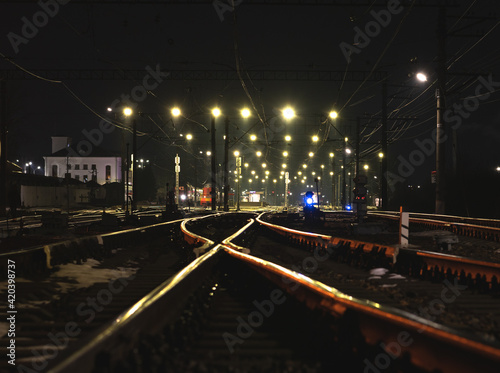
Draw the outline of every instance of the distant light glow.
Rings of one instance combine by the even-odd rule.
[[[381,152],[379,152],[378,155],[379,158],[383,158],[384,156],[385,155]]]
[[[175,117],[177,117],[181,115],[181,111],[178,107],[174,107],[173,109],[172,107],[171,114]]]
[[[253,141],[255,141],[257,138],[257,136],[253,134],[250,136],[250,140]]]
[[[262,152],[258,151],[256,153],[257,158],[258,157],[262,156]]]
[[[313,143],[314,142],[318,142],[319,141],[319,137],[316,135],[315,134],[312,138]]]
[[[338,113],[336,111],[332,111],[329,113],[329,117],[332,119],[336,119],[338,117]]]
[[[346,151],[347,154],[351,154],[352,150],[351,152],[351,149],[347,148]]]
[[[235,157],[239,157],[240,153],[239,151],[234,151],[234,155]]]
[[[127,107],[123,109],[123,113],[125,116],[129,116],[132,115],[132,109],[128,107]]]
[[[192,134],[187,134],[186,137],[187,140],[191,140],[193,138]]]
[[[313,157],[314,155],[314,153],[313,152],[309,152],[308,156],[309,154],[309,157]]]
[[[284,157],[288,157],[288,152],[286,151],[284,151],[283,154]]]
[[[293,109],[291,107],[287,107],[283,110],[282,114],[283,113],[284,118],[288,120],[293,118],[295,117],[295,113]]]
[[[334,153],[332,152],[330,153],[329,154],[330,158],[333,158],[334,157]]]
[[[245,108],[241,110],[241,115],[243,118],[247,118],[250,117],[251,113],[249,109]]]
[[[420,72],[416,74],[416,78],[421,82],[425,82],[427,81],[427,77],[425,73]]]
[[[221,113],[220,109],[216,107],[217,108],[212,109],[212,115],[215,117],[217,117],[221,115]]]

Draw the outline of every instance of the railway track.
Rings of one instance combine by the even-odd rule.
[[[463,333],[411,314],[380,304],[350,296],[301,274],[242,252],[257,243],[255,222],[251,220],[242,228],[218,242],[222,237],[205,238],[199,233],[208,227],[198,222],[186,222],[181,229],[186,239],[199,246],[210,245],[198,253],[199,257],[100,330],[60,353],[49,372],[91,372],[163,371],[184,372],[221,371],[278,371],[301,372],[343,371],[426,372],[436,371],[449,372],[494,372],[500,362],[500,348],[477,336]]]
[[[433,229],[446,230],[458,235],[468,237],[472,237],[496,242],[500,242],[500,220],[490,219],[472,218],[444,215],[427,214],[419,213],[410,213],[410,224],[428,229]],[[369,212],[369,215],[381,218],[395,220],[399,220],[399,213],[395,212]]]

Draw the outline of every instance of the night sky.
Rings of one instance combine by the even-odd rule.
[[[35,2],[0,2],[1,69],[17,69],[9,60],[29,71],[40,69],[59,70],[95,69],[125,71],[129,69],[146,70],[147,66],[164,70],[235,70],[238,59],[243,81],[164,80],[137,104],[140,149],[139,156],[150,159],[160,184],[173,177],[173,156],[179,152],[184,181],[191,181],[195,162],[208,165],[205,153],[210,148],[210,136],[203,127],[210,126],[210,109],[217,104],[230,120],[231,151],[240,150],[257,171],[265,161],[274,179],[282,169],[284,149],[289,152],[288,169],[293,176],[307,162],[309,172],[329,163],[328,154],[333,151],[340,157],[340,138],[347,136],[353,145],[356,117],[360,116],[363,129],[361,161],[377,171],[380,147],[381,81],[265,81],[247,79],[247,70],[353,71],[386,72],[388,77],[389,149],[388,167],[391,172],[401,175],[401,159],[408,160],[412,151],[419,148],[415,141],[429,139],[436,124],[436,101],[435,96],[438,7],[419,7],[420,1],[405,1],[377,33],[347,61],[339,45],[354,45],[357,27],[362,30],[375,19],[373,12],[388,14],[385,2],[373,1],[374,6],[306,6],[253,4],[248,0],[236,2],[235,12],[216,10],[223,2],[190,5],[117,3],[111,4],[69,3],[58,8],[43,27],[23,45],[13,46],[12,33],[22,37],[23,17],[31,21],[42,8]],[[447,106],[461,105],[468,96],[476,96],[477,107],[469,107],[456,125],[456,154],[460,170],[465,175],[471,170],[493,170],[500,165],[500,109],[500,60],[498,16],[499,4],[494,1],[456,1],[457,6],[447,7]],[[100,115],[115,120],[119,128],[104,136],[101,146],[123,154],[126,142],[131,142],[130,125],[120,114],[114,117],[105,110],[113,101],[130,92],[142,82],[125,77],[122,81],[64,80],[64,84],[35,79],[7,82],[7,114],[9,130],[9,159],[42,163],[42,157],[51,151],[51,136],[71,136],[74,144],[84,138],[82,132],[99,128]],[[429,185],[435,158],[431,153],[401,183]],[[255,113],[246,121],[238,118],[241,107],[257,108],[266,126],[267,139],[262,136],[265,127]],[[278,117],[287,104],[295,109],[298,116],[287,123]],[[222,164],[223,118],[217,120],[218,158]],[[340,112],[334,128],[324,119],[332,108]],[[418,83],[413,75],[422,69],[428,73],[428,83]],[[170,109],[177,105],[182,109],[184,118],[171,119]],[[490,80],[492,92],[479,88],[481,75]],[[182,139],[189,132],[195,139],[186,145]],[[256,145],[251,143],[249,134],[260,134]],[[285,133],[293,136],[290,145],[283,143]],[[314,145],[310,138],[316,133],[322,140]],[[452,144],[449,140],[449,166],[452,162]],[[260,159],[253,154],[258,148],[265,154]],[[199,171],[200,180],[209,176]],[[313,159],[308,158],[309,151],[316,153]]]

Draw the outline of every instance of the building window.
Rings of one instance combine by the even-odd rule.
[[[80,165],[79,164],[75,164],[75,170],[79,170],[80,169]]]
[[[88,180],[88,176],[87,175],[83,175],[83,181],[85,184]]]
[[[96,164],[92,164],[91,168],[92,170],[96,170]]]
[[[71,164],[67,164],[67,170],[71,170],[72,169],[72,165]]]
[[[88,170],[88,164],[83,164],[83,170]]]
[[[52,165],[52,175],[53,177],[57,177],[58,175],[58,166],[56,165]]]
[[[80,175],[75,175],[75,180],[80,180]]]
[[[106,182],[112,181],[111,180],[111,167],[110,165],[106,165]]]

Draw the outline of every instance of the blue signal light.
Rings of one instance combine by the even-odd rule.
[[[350,205],[346,205],[346,210],[350,211],[352,209]]]
[[[308,205],[312,205],[313,203],[313,199],[309,197],[309,198],[306,199],[306,204]]]

